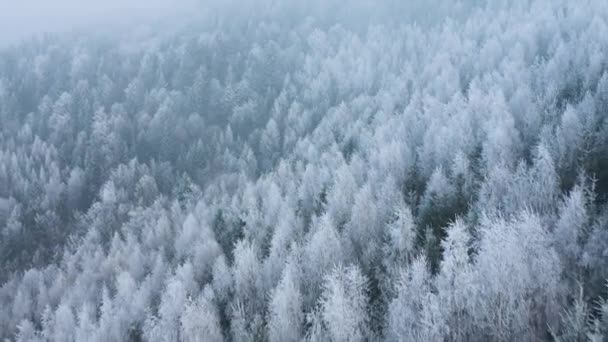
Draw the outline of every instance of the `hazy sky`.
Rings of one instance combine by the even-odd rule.
[[[208,12],[213,19],[217,10],[232,19],[249,16],[262,12],[261,7],[268,6],[277,9],[288,7],[293,10],[285,12],[300,17],[308,15],[323,17],[331,22],[357,26],[361,22],[365,28],[370,21],[385,22],[391,18],[401,22],[416,21],[420,23],[433,22],[432,18],[442,18],[447,15],[458,17],[459,14],[468,13],[466,4],[480,2],[484,0],[434,0],[431,5],[428,0],[350,0],[347,7],[341,0],[0,0],[0,47],[13,43],[35,34],[85,28],[100,30],[117,27],[124,29],[136,24],[152,20],[172,18],[164,22],[169,25],[177,25],[185,22],[203,12]]]
[[[191,14],[197,0],[22,0],[18,1],[0,0],[0,44],[13,43],[30,35],[45,32],[53,32],[90,27],[101,29],[108,26],[136,23],[148,20],[161,19],[166,16],[185,15]]]

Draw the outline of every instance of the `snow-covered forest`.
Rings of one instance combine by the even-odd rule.
[[[608,2],[603,0],[441,1],[332,1],[210,0],[195,22],[102,33],[84,30],[35,36],[0,49],[0,338],[9,341],[234,341],[608,341]]]

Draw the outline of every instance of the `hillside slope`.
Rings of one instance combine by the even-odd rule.
[[[345,7],[336,1],[306,3],[261,1],[211,3],[204,20],[174,29],[152,29],[103,34],[76,32],[42,37],[0,50],[0,338],[23,341],[178,341],[472,341],[604,340],[608,339],[608,208],[608,3],[599,0],[496,2],[489,4],[441,1],[433,7],[389,1],[383,4],[362,0]]]

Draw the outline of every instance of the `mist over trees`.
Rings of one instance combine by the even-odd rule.
[[[28,341],[608,341],[608,3],[598,0],[568,1],[416,2],[250,1],[205,1],[200,20],[175,27],[107,33],[80,31],[41,35],[0,49],[0,340]]]

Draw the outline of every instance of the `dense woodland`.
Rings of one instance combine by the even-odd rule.
[[[0,50],[0,339],[23,341],[524,341],[608,341],[608,1],[495,1],[480,5],[443,1],[432,8],[439,16],[424,16],[423,5],[375,5],[369,2],[312,2],[310,8],[296,2],[259,0],[229,9],[218,5],[198,22],[176,28],[107,33],[77,32],[40,36]]]

